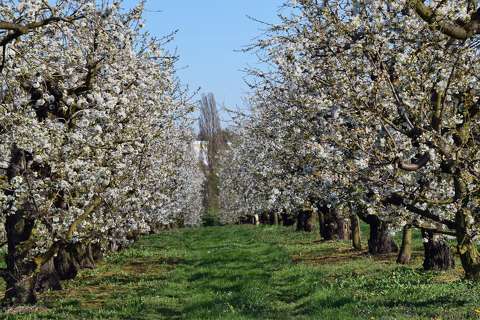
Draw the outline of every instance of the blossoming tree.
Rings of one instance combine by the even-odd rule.
[[[106,250],[112,242],[125,241],[134,233],[148,231],[152,220],[167,223],[189,206],[185,201],[198,201],[184,196],[197,188],[196,164],[188,154],[192,137],[186,128],[192,107],[179,89],[174,70],[175,57],[169,56],[162,48],[162,43],[143,32],[142,4],[125,13],[120,3],[79,0],[57,1],[21,0],[0,3],[1,86],[0,137],[1,163],[5,165],[5,174],[1,176],[0,202],[5,223],[7,241],[6,268],[0,271],[7,284],[6,303],[27,303],[35,301],[35,291],[60,285],[57,280],[74,276],[78,267],[92,259],[91,245]],[[194,223],[198,220],[192,210],[188,219]],[[182,197],[183,204],[174,200]]]

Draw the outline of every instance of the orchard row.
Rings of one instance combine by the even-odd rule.
[[[239,116],[235,139],[223,156],[222,185],[222,219],[226,222],[240,222],[250,215],[269,214],[275,222],[280,214],[285,222],[294,219],[300,229],[311,229],[311,215],[319,213],[320,229],[324,238],[344,237],[345,230],[357,239],[359,218],[370,225],[369,251],[374,254],[396,251],[391,234],[403,230],[405,247],[398,262],[408,262],[408,241],[413,227],[421,229],[425,244],[425,267],[439,269],[451,267],[453,259],[445,238],[453,238],[467,278],[480,280],[480,259],[477,249],[480,231],[480,112],[479,87],[480,61],[479,56],[480,10],[477,1],[365,0],[339,0],[323,1],[286,1],[281,23],[270,26],[266,33],[252,48],[269,67],[265,70],[251,70],[254,93],[251,99],[252,115]]]
[[[154,232],[171,224],[198,225],[200,214],[202,176],[192,149],[193,134],[190,117],[193,108],[175,75],[175,58],[162,48],[169,39],[155,39],[143,30],[143,3],[128,11],[123,10],[121,2],[82,0],[45,1],[39,0],[20,0],[0,2],[0,82],[0,194],[1,220],[5,227],[6,265],[0,272],[6,283],[5,304],[33,303],[36,299],[36,292],[60,287],[60,281],[75,277],[79,269],[92,266],[103,253],[118,250],[143,233]]]

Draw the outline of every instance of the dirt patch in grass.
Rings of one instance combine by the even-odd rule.
[[[6,310],[5,309],[5,314],[10,315],[26,314],[35,313],[44,312],[48,311],[48,309],[44,307],[34,306],[17,306],[15,307],[10,308]]]
[[[319,254],[317,255],[314,251],[306,255],[292,255],[292,263],[303,263],[316,265],[323,264],[339,263],[368,257],[368,252],[365,250],[359,251],[351,249],[337,248],[334,253],[327,255]]]
[[[319,253],[313,252],[309,252],[308,254],[298,255],[292,255],[292,263],[304,263],[314,265],[331,264],[349,262],[353,260],[363,259],[370,258],[376,262],[385,263],[390,263],[395,261],[397,257],[398,253],[393,253],[373,255],[369,254],[366,249],[360,251],[348,248],[336,248],[332,253],[325,255],[324,252]],[[423,257],[423,252],[412,252],[412,260]]]

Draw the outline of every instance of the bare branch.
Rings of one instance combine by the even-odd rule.
[[[398,163],[399,168],[406,171],[416,171],[420,169],[426,165],[429,161],[430,157],[429,153],[425,153],[424,155],[414,162],[412,163],[408,163],[404,161],[399,160]]]
[[[470,20],[471,21],[460,24],[459,23],[446,20],[442,17],[438,17],[435,13],[429,6],[425,5],[423,0],[411,0],[410,3],[420,17],[426,22],[433,27],[437,29],[443,33],[455,39],[461,40],[465,40],[475,35],[480,33],[480,15],[478,11],[474,11],[471,15]]]

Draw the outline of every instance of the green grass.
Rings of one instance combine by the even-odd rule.
[[[460,268],[446,273],[422,272],[421,267],[422,259],[418,251],[411,266],[397,266],[393,255],[373,258],[365,254],[352,251],[348,242],[319,242],[317,233],[298,233],[286,228],[275,227],[232,226],[170,231],[159,235],[145,237],[129,249],[109,258],[95,270],[83,271],[77,279],[66,283],[64,291],[42,294],[37,308],[26,313],[0,316],[1,319],[480,319],[480,286],[463,280]],[[415,235],[415,248],[421,250],[421,239]]]

